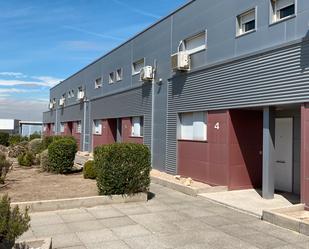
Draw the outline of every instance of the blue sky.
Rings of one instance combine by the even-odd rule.
[[[40,120],[42,116],[41,112],[47,109],[48,96],[50,87],[64,79],[140,31],[186,2],[187,0],[76,0],[38,0],[32,1],[28,0],[11,0],[9,1],[0,1],[0,112],[0,118],[11,118]]]

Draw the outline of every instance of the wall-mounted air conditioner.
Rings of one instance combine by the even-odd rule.
[[[140,72],[140,80],[146,82],[144,81],[149,81],[153,80],[154,75],[154,71],[152,66],[146,66],[142,68]]]
[[[84,100],[85,95],[84,91],[79,91],[77,95],[77,99],[81,101]]]
[[[49,104],[49,109],[53,109],[54,108],[54,104],[55,103],[51,102]]]
[[[171,56],[172,69],[175,71],[186,71],[190,70],[190,56],[187,52],[183,51],[179,51],[181,52],[176,53]]]
[[[61,98],[59,101],[59,106],[64,106],[65,100],[65,98]]]

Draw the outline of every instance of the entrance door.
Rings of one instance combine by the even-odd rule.
[[[117,142],[122,142],[122,120],[123,119],[119,118],[117,120]]]
[[[68,122],[67,125],[68,131],[67,129],[68,135],[72,135],[73,133],[73,122]]]
[[[292,192],[293,176],[293,118],[277,118],[275,122],[275,156],[274,169],[275,185],[275,189],[287,192]]]

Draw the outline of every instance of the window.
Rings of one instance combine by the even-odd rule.
[[[137,61],[132,64],[132,73],[133,75],[138,74],[139,74],[141,70],[144,66],[144,59],[144,58]]]
[[[256,10],[254,9],[251,10],[246,12],[242,14],[237,17],[237,35],[241,35],[247,33],[256,29]]]
[[[55,133],[56,129],[56,128],[55,124],[51,124],[52,128],[52,132]]]
[[[123,77],[123,72],[122,68],[118,69],[117,68],[116,75],[116,81],[121,81]]]
[[[207,130],[206,117],[206,113],[204,112],[194,112],[190,113],[184,113],[179,115],[179,124],[178,137],[179,139],[192,140],[203,140],[203,141],[207,140]]]
[[[64,123],[60,123],[60,132],[63,133],[64,131]]]
[[[184,45],[185,51],[186,51],[190,54],[193,54],[206,49],[206,32],[204,31],[194,36],[189,38],[184,41]]]
[[[273,23],[292,16],[295,15],[295,1],[297,0],[270,0],[271,2],[271,22],[273,22]]]
[[[68,94],[68,98],[71,98],[71,91],[69,91]]]
[[[115,79],[115,75],[114,72],[111,72],[109,75],[109,82],[110,84],[114,83]]]
[[[77,133],[81,133],[82,130],[81,121],[77,121],[76,126],[76,131]]]
[[[100,77],[96,79],[95,82],[95,88],[98,89],[96,88],[101,88],[102,86],[102,78]]]
[[[93,134],[101,135],[102,133],[102,125],[101,120],[94,120],[93,123]]]
[[[131,135],[136,137],[140,137],[143,136],[143,117],[132,117],[132,131]]]

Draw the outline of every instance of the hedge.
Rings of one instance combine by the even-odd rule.
[[[10,135],[9,138],[9,145],[12,146],[16,145],[24,141],[28,141],[28,137],[22,136],[18,134],[13,134],[15,135]]]
[[[32,152],[28,151],[27,152],[19,156],[18,157],[18,161],[19,165],[23,166],[27,166],[29,167],[33,165],[34,163],[35,165],[35,156]]]
[[[65,173],[70,172],[74,164],[75,155],[77,151],[77,145],[76,141],[70,138],[61,138],[51,143],[48,147],[48,155],[49,167],[52,172],[57,173]]]
[[[7,146],[9,145],[9,134],[7,133],[0,133],[0,145]]]
[[[83,175],[85,179],[96,179],[97,175],[94,165],[94,161],[92,160],[90,160],[86,162],[83,167]]]
[[[114,143],[116,144],[102,146],[95,149],[94,156],[95,168],[97,172],[97,186],[101,195],[111,195],[124,194],[131,195],[136,193],[148,191],[150,183],[150,171],[151,167],[150,158],[150,152],[148,147],[140,144],[126,143]]]

